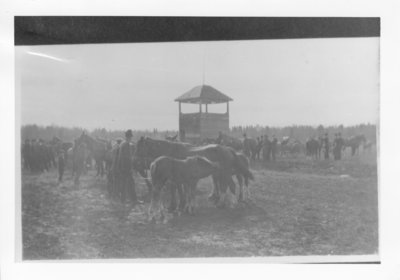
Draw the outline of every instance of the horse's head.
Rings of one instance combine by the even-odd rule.
[[[203,178],[213,174],[215,174],[219,172],[221,168],[220,164],[216,162],[213,162],[204,157],[200,156],[196,156],[191,159],[193,162],[194,166],[193,170],[198,178]]]

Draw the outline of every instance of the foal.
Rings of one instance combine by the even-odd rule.
[[[185,196],[186,203],[184,210],[191,214],[193,211],[195,200],[195,192],[198,181],[203,178],[207,177],[219,171],[219,164],[209,161],[206,157],[196,156],[188,157],[184,160],[181,160],[166,156],[161,156],[152,162],[150,168],[150,172],[152,184],[152,193],[151,204],[149,210],[150,218],[152,218],[154,212],[160,212],[161,216],[164,217],[161,196],[161,192],[164,186],[168,183],[176,185],[180,194],[181,201]]]

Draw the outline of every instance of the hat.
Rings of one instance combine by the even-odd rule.
[[[125,132],[125,137],[132,137],[133,135],[132,131],[133,130],[129,129]]]

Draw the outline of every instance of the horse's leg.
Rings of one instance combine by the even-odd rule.
[[[238,202],[242,202],[244,201],[243,194],[243,176],[239,174],[237,174],[236,177],[238,181],[239,185],[239,195]]]
[[[176,196],[177,186],[175,183],[173,183],[169,184],[169,186],[171,199],[170,204],[168,209],[170,213],[176,210],[177,206]]]
[[[232,207],[236,205],[237,204],[237,200],[235,195],[236,193],[235,188],[236,190],[236,185],[233,180],[232,177],[233,176],[227,176],[227,183],[229,187],[230,191],[228,195],[229,195],[230,198],[229,201],[232,205]]]
[[[157,192],[155,191],[152,193],[151,198],[150,204],[148,210],[148,217],[149,221],[153,220],[154,217],[158,210],[158,205],[160,198],[160,191],[162,187],[161,185],[160,187],[160,183],[156,182],[154,184],[154,190],[157,190]]]
[[[212,193],[209,197],[209,201],[210,200],[215,202],[218,201],[219,197],[220,197],[219,190],[219,181],[216,175],[214,175],[212,176],[213,182],[213,188]]]
[[[249,180],[246,176],[244,179],[244,182],[247,194],[247,200],[250,201],[251,201],[251,195],[249,185]]]
[[[196,208],[197,208],[196,197],[196,189],[198,181],[194,182],[193,183],[190,190],[191,190],[191,201],[192,209],[192,213],[193,215]]]
[[[187,213],[191,215],[192,214],[193,214],[194,207],[193,203],[194,191],[193,187],[194,183],[193,182],[189,182],[191,183],[185,184],[184,189],[186,196],[186,205]]]
[[[218,181],[219,195],[216,201],[216,206],[219,208],[223,208],[225,205],[226,195],[227,185],[225,181],[221,178],[218,178],[217,181]]]
[[[181,184],[176,186],[178,192],[179,200],[179,204],[178,208],[180,211],[184,211],[187,203],[188,203],[188,201],[187,186],[185,185]]]
[[[105,164],[104,160],[101,160],[101,177],[105,176],[104,175],[105,167],[104,166],[104,162]]]

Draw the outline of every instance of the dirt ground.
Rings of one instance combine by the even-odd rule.
[[[23,259],[28,260],[50,259],[147,258],[226,257],[317,255],[342,255],[373,254],[378,252],[378,198],[376,153],[370,152],[352,158],[348,156],[340,162],[309,159],[303,156],[295,158],[280,158],[277,162],[265,164],[257,163],[251,164],[256,181],[249,183],[253,201],[231,208],[217,209],[207,199],[211,189],[211,179],[204,179],[199,183],[197,200],[198,208],[195,215],[170,216],[170,220],[165,224],[149,223],[146,217],[148,204],[134,208],[109,200],[106,190],[106,179],[96,178],[93,171],[82,177],[80,186],[74,186],[68,172],[64,183],[58,184],[56,170],[41,174],[22,173],[22,219]],[[145,197],[147,190],[143,182],[138,176],[136,180],[139,195]]]

